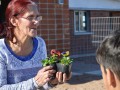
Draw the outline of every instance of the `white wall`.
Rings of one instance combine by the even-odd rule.
[[[69,8],[72,9],[76,9],[83,10],[81,9],[86,10],[116,10],[120,11],[120,0],[69,0]]]

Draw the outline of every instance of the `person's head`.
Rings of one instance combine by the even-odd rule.
[[[97,53],[96,57],[97,61],[100,65],[101,69],[104,82],[107,89],[108,90],[119,90],[120,88],[120,30],[116,30],[112,35],[106,37],[100,45],[97,50],[96,55]]]
[[[3,35],[7,37],[6,38],[12,41],[13,39],[13,37],[22,36],[26,36],[33,37],[37,35],[37,33],[36,29],[39,24],[39,22],[41,19],[41,17],[38,11],[37,6],[33,1],[29,0],[11,0],[11,1],[8,5],[6,9],[5,18],[6,16],[6,22],[5,20],[6,26],[5,25],[4,30],[2,27],[2,31],[3,30],[1,34],[5,34]]]

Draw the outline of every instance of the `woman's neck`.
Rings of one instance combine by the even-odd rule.
[[[17,39],[14,38],[12,43],[12,41],[7,41],[7,43],[14,53],[20,56],[26,56],[30,53],[32,52],[33,46],[33,42],[32,38],[27,38],[26,39],[24,38],[19,39],[21,38],[18,39],[16,38]],[[15,42],[15,43],[14,44],[14,42]]]

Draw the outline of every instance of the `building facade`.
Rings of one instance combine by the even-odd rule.
[[[40,36],[45,40],[47,47],[48,53],[49,53],[51,49],[56,49],[62,51],[64,51],[69,50],[71,54],[71,57],[76,58],[78,58],[82,60],[85,59],[87,60],[90,56],[93,61],[93,58],[95,58],[95,54],[96,46],[95,47],[93,40],[92,42],[92,37],[93,33],[91,29],[91,24],[94,22],[91,22],[91,17],[119,17],[120,15],[120,0],[32,0],[34,1],[38,4],[38,8],[41,16],[42,16],[42,20],[39,25],[38,30],[38,36]],[[5,8],[10,0],[1,0],[0,10],[3,12],[5,12]],[[0,14],[0,22],[3,22],[4,20],[4,14]]]
[[[69,0],[69,8],[70,16],[70,46],[71,56],[79,59],[80,60],[88,60],[90,61],[95,60],[95,55],[96,49],[95,42],[93,42],[93,35],[95,32],[94,33],[92,29],[93,29],[92,25],[93,23],[91,18],[94,17],[98,18],[111,17],[119,17],[120,15],[120,0]],[[97,23],[102,23],[103,21],[98,22],[97,20],[94,24]],[[102,26],[101,26],[99,27],[104,27]],[[99,28],[98,26],[97,28]],[[104,33],[103,31],[102,33]],[[94,28],[95,30],[95,27]]]

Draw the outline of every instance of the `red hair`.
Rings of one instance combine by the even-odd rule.
[[[3,25],[0,25],[1,26],[0,29],[0,33],[1,37],[4,37],[12,41],[14,36],[14,32],[13,34],[14,30],[13,32],[14,28],[14,27],[10,21],[10,18],[14,17],[21,16],[24,14],[25,14],[25,13],[28,9],[28,5],[31,4],[33,4],[33,1],[29,0],[11,0],[6,9],[5,16],[5,23],[3,28]]]

